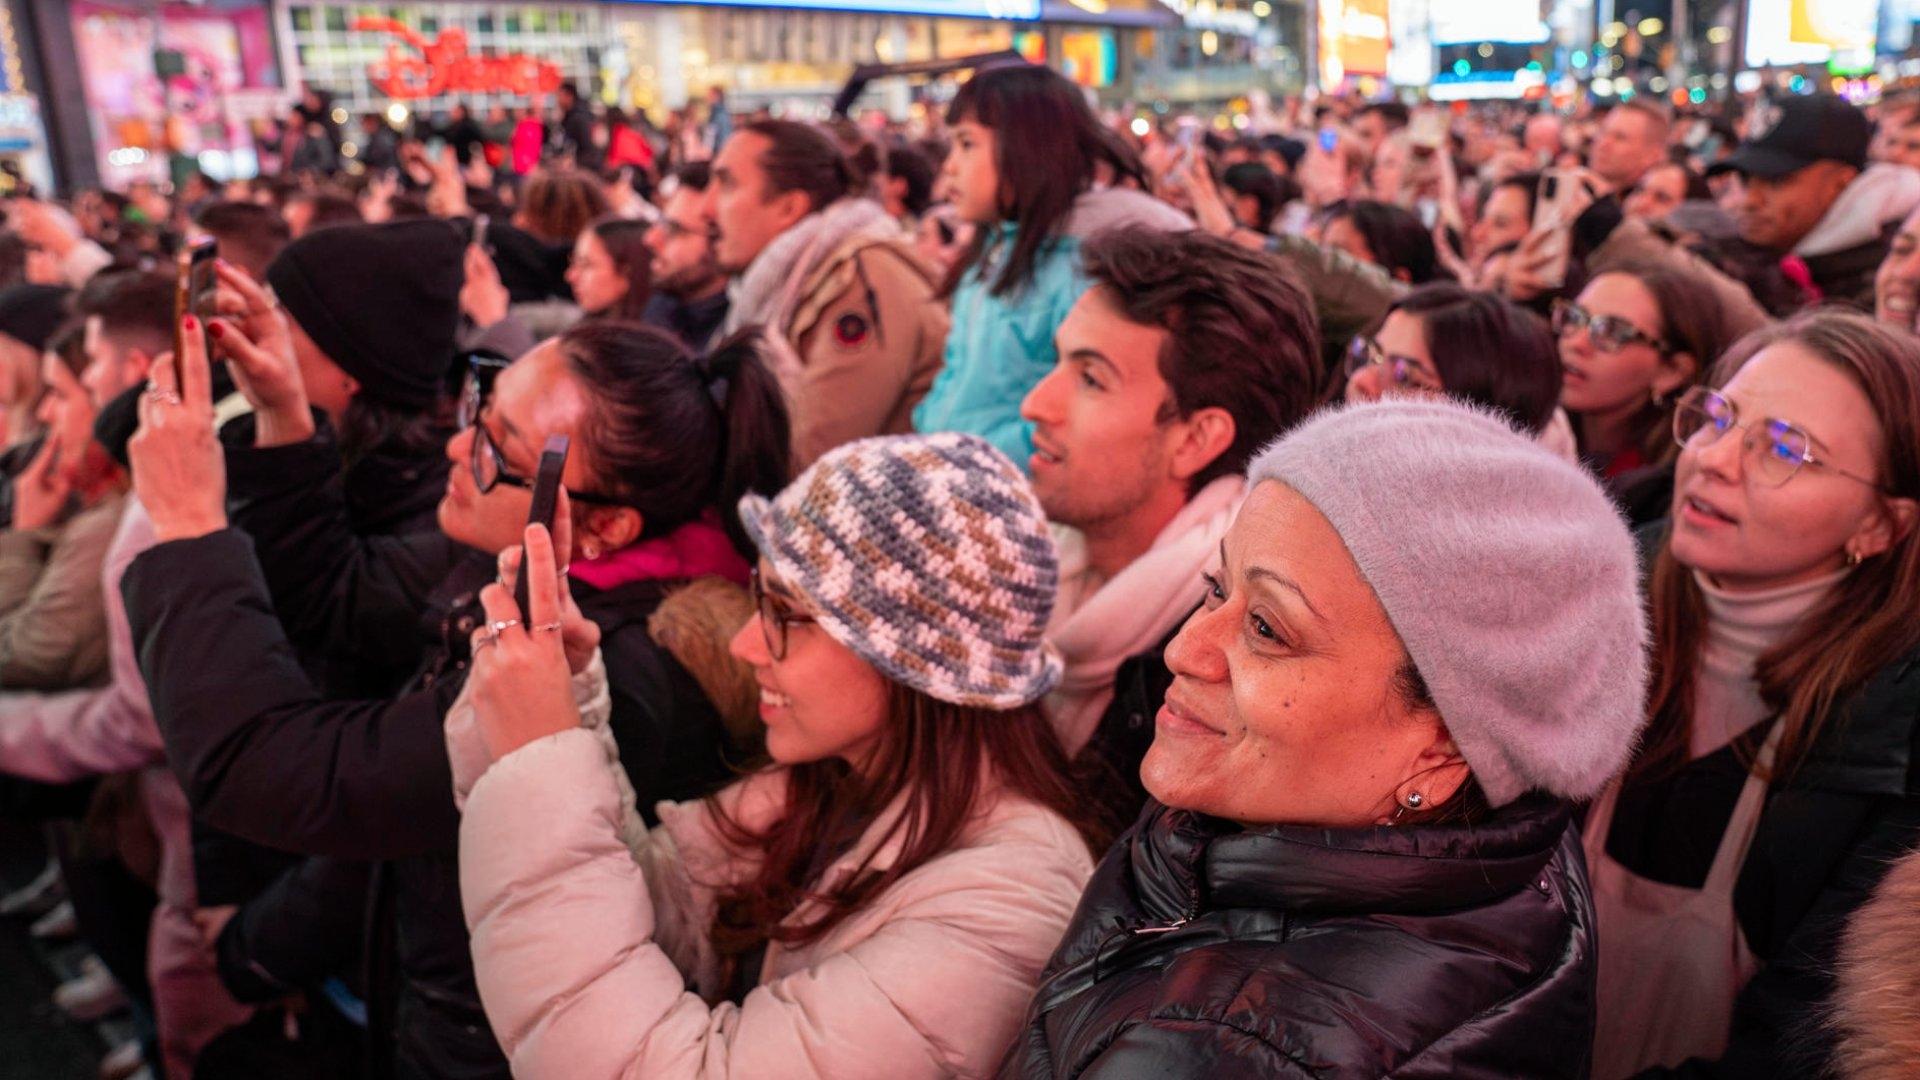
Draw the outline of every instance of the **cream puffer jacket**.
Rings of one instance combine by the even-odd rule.
[[[722,970],[708,939],[718,889],[751,873],[754,862],[722,841],[705,803],[660,803],[657,828],[642,826],[606,727],[605,677],[598,658],[573,681],[583,727],[540,739],[488,765],[463,697],[448,714],[449,747],[464,812],[460,838],[461,885],[481,998],[516,1075],[525,1078],[889,1078],[990,1076],[1022,1020],[1039,973],[1062,934],[1093,868],[1090,853],[1070,823],[1051,811],[1010,795],[992,799],[951,850],[914,870],[816,942],[796,948],[770,945],[758,984],[740,1004],[720,1002]],[[733,784],[719,798],[750,829],[770,822],[783,805],[787,772],[774,768]],[[868,850],[881,867],[898,855],[898,842],[875,848],[891,809],[821,879],[829,883],[849,873]]]

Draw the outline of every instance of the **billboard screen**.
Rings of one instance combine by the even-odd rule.
[[[1347,75],[1382,75],[1386,73],[1389,50],[1388,0],[1328,0],[1320,5],[1322,78],[1327,85],[1337,84]]]
[[[1030,21],[1039,18],[1040,0],[675,0],[675,2],[722,6],[805,9],[868,14],[897,14],[963,18],[986,18]]]
[[[1468,43],[1542,43],[1548,40],[1549,30],[1541,18],[1539,0],[1430,0],[1431,40],[1435,46]]]
[[[1745,57],[1749,67],[1825,63],[1837,52],[1872,54],[1878,29],[1879,0],[1749,0]]]

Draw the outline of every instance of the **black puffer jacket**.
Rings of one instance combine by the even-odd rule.
[[[1154,1080],[1300,1077],[1497,1078],[1585,1076],[1590,1054],[1594,992],[1594,922],[1577,832],[1563,803],[1530,795],[1476,827],[1329,829],[1281,826],[1253,830],[1153,803],[1103,860],[1037,992],[1034,1006],[1001,1077]]]

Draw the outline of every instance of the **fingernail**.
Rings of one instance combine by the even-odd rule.
[[[182,321],[183,328],[189,331],[193,331],[198,329],[198,324],[197,320],[193,315],[189,314],[184,317]]]
[[[219,339],[223,337],[224,333],[224,327],[218,322],[209,324],[209,332],[214,338]]]

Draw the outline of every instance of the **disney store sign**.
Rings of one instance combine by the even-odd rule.
[[[434,40],[428,41],[412,28],[390,17],[364,16],[353,20],[351,30],[390,34],[399,41],[389,43],[382,60],[368,66],[371,85],[395,99],[414,99],[468,92],[515,94],[551,93],[558,88],[563,77],[557,64],[523,53],[487,56],[471,54],[465,31],[457,27],[442,29]]]

